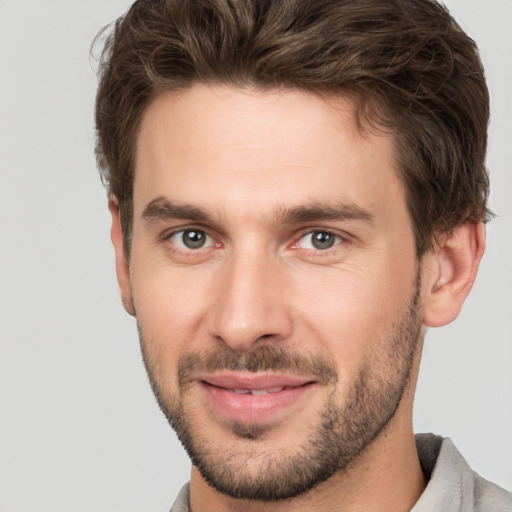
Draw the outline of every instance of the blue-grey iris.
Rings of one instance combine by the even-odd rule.
[[[183,232],[182,239],[183,243],[187,248],[192,249],[197,249],[203,247],[206,242],[206,235],[203,231],[197,230],[186,230]]]
[[[331,233],[320,231],[317,232],[313,232],[311,236],[311,242],[314,248],[320,250],[325,250],[331,248],[335,244],[336,236]]]

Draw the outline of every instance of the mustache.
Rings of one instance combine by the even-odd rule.
[[[180,390],[193,380],[193,374],[226,370],[241,372],[251,372],[270,371],[298,375],[313,375],[321,384],[332,384],[338,380],[337,369],[335,363],[319,355],[306,355],[293,352],[279,345],[264,345],[250,352],[238,352],[226,346],[214,351],[205,353],[193,352],[187,352],[181,355],[178,362],[178,379]]]

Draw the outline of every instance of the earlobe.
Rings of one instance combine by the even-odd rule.
[[[441,236],[435,248],[426,256],[427,260],[423,266],[424,274],[422,279],[423,295],[423,323],[430,327],[438,327],[450,323],[458,316],[475,280],[479,265],[484,252],[485,244],[485,234],[482,222],[475,224],[467,223],[459,225],[451,232]]]
[[[129,314],[135,316],[135,312],[132,295],[129,268],[125,253],[123,233],[121,223],[118,203],[116,197],[110,196],[108,206],[112,217],[111,238],[115,252],[115,259],[116,271],[122,302],[125,309]]]

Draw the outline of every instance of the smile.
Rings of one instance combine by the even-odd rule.
[[[219,374],[208,375],[196,380],[201,388],[203,396],[214,415],[225,420],[232,420],[247,423],[259,423],[277,419],[301,404],[306,402],[306,396],[317,386],[315,381],[304,377],[277,375],[265,375],[230,372]]]

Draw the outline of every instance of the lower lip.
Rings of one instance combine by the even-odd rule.
[[[266,421],[273,418],[280,412],[286,409],[301,399],[307,393],[311,390],[314,384],[310,383],[296,387],[284,389],[278,392],[261,395],[242,394],[238,394],[224,388],[217,387],[201,381],[201,386],[208,400],[226,419],[248,423],[258,423]]]

